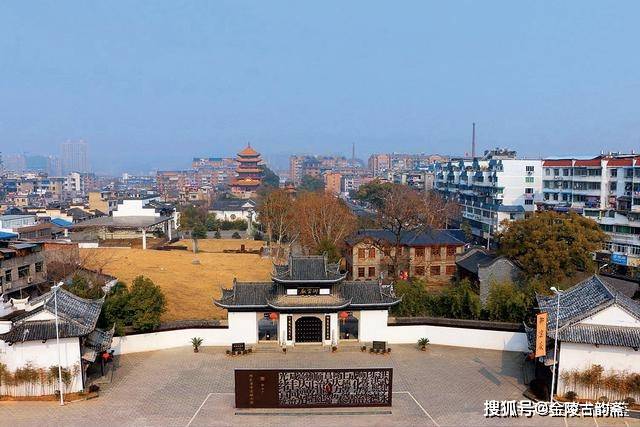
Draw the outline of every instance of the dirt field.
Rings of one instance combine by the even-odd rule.
[[[167,311],[163,317],[163,321],[194,319],[218,319],[227,317],[225,312],[213,305],[212,298],[220,298],[222,287],[230,288],[234,277],[240,281],[261,280],[269,280],[272,269],[270,259],[261,259],[259,255],[245,254],[223,253],[224,249],[240,249],[240,244],[245,244],[247,250],[260,248],[263,242],[250,240],[199,240],[200,251],[197,255],[192,252],[179,250],[167,251],[132,249],[114,249],[106,248],[81,250],[81,255],[86,261],[89,268],[102,268],[103,272],[117,277],[128,285],[137,275],[144,275],[150,278],[163,289],[167,300]],[[186,245],[191,249],[191,241],[181,241],[174,245]],[[193,264],[193,260],[198,260],[200,264]]]

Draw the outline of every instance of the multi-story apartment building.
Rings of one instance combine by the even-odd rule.
[[[419,277],[441,280],[448,280],[456,273],[456,255],[463,252],[465,243],[457,236],[461,230],[431,230],[420,233],[407,233],[401,238],[400,254],[398,255],[399,267],[402,271],[394,272],[395,242],[395,236],[387,230],[361,230],[346,239],[346,255],[347,269],[353,280],[372,280],[383,277],[394,277],[398,276]]]
[[[372,174],[376,177],[388,179],[389,174],[413,171],[421,171],[428,170],[434,163],[448,160],[447,158],[439,155],[395,153],[389,154],[374,154],[369,157],[368,162],[368,166]]]
[[[61,158],[63,173],[78,172],[89,172],[88,151],[88,144],[82,140],[77,141],[67,141],[61,144]]]
[[[606,245],[604,253],[598,254],[602,261],[626,267],[636,268],[640,266],[640,157],[633,154],[604,154],[591,158],[548,158],[543,161],[543,198],[540,207],[560,211],[572,210],[595,220],[610,237]]]
[[[517,159],[514,152],[493,151],[485,153],[484,158],[466,159],[457,159],[444,163],[437,163],[435,168],[436,172],[434,188],[449,200],[454,200],[460,205],[462,220],[468,222],[474,236],[483,241],[490,240],[495,233],[501,230],[503,221],[511,221],[524,218],[526,214],[535,211],[537,202],[542,201],[542,159]]]
[[[291,180],[295,185],[299,185],[303,176],[309,176],[321,178],[323,174],[329,171],[337,172],[341,172],[346,170],[353,169],[353,161],[343,156],[320,156],[298,155],[290,156],[289,162],[290,166],[289,175]]]
[[[2,292],[6,295],[40,284],[46,281],[46,266],[45,257],[42,249],[43,245],[38,243],[0,241],[0,274],[0,287]]]
[[[417,170],[416,171],[396,172],[389,171],[386,179],[390,182],[406,185],[420,191],[430,190],[434,188],[435,174],[432,172]]]

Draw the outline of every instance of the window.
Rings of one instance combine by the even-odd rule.
[[[415,269],[415,275],[418,276],[424,276],[425,274],[425,267],[423,266],[416,266]]]
[[[365,268],[363,267],[359,267],[358,270],[358,277],[360,278],[364,278],[365,276]]]
[[[5,273],[5,282],[11,282],[12,280],[12,270],[6,270]]]
[[[376,249],[374,248],[369,248],[369,258],[375,258],[376,256]]]
[[[368,276],[371,277],[375,277],[376,275],[375,267],[368,267]]]
[[[455,274],[455,265],[448,265],[445,267],[445,271],[446,275],[451,275]]]
[[[615,168],[610,170],[610,176],[613,177],[617,177],[617,168],[616,170]]]
[[[551,172],[550,168],[545,168],[545,175],[549,176],[550,174],[550,170]]]
[[[570,170],[568,168],[564,168],[566,169],[563,169],[563,176],[569,176],[570,174]]]
[[[534,168],[535,170],[534,166],[530,165],[528,166],[526,166],[526,172],[534,172]]]
[[[25,266],[22,266],[18,268],[18,277],[20,278],[24,278],[29,276],[30,268],[29,264]]]
[[[528,194],[533,194],[534,190],[533,192],[533,188],[525,188],[525,193]]]
[[[425,252],[425,248],[421,247],[417,247],[416,249],[415,247],[415,257],[418,258],[424,258]]]
[[[440,259],[440,255],[441,249],[439,246],[433,246],[431,250],[432,256],[435,259]]]
[[[559,169],[555,168],[557,169],[554,169],[554,176],[559,176],[560,174]]]
[[[364,248],[359,248],[358,251],[358,258],[360,259],[364,259],[366,256],[366,252]]]
[[[43,262],[36,262],[35,265],[35,272],[38,273],[42,272],[43,270]]]
[[[533,205],[533,199],[526,199],[525,201],[525,205]]]
[[[534,181],[534,177],[525,177],[525,182],[528,183],[533,183]]]
[[[430,269],[430,275],[433,276],[439,276],[440,274],[440,266],[431,266]]]
[[[456,252],[456,247],[454,246],[447,246],[446,250],[447,256],[454,256]]]

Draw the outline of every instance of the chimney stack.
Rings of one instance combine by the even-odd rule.
[[[476,151],[475,132],[475,122],[473,122],[472,127],[472,145],[471,154],[472,158],[475,158],[476,156]]]

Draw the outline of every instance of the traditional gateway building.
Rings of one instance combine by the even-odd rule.
[[[396,297],[392,285],[385,285],[376,281],[345,281],[346,275],[339,272],[338,264],[329,263],[326,256],[291,256],[287,265],[274,265],[272,280],[268,282],[233,282],[233,289],[224,289],[221,299],[213,301],[216,305],[228,310],[230,322],[246,331],[247,342],[275,341],[284,347],[304,343],[313,343],[321,345],[336,345],[341,341],[372,341],[376,336],[375,326],[379,318],[386,318],[388,309],[400,302],[401,298]]]

